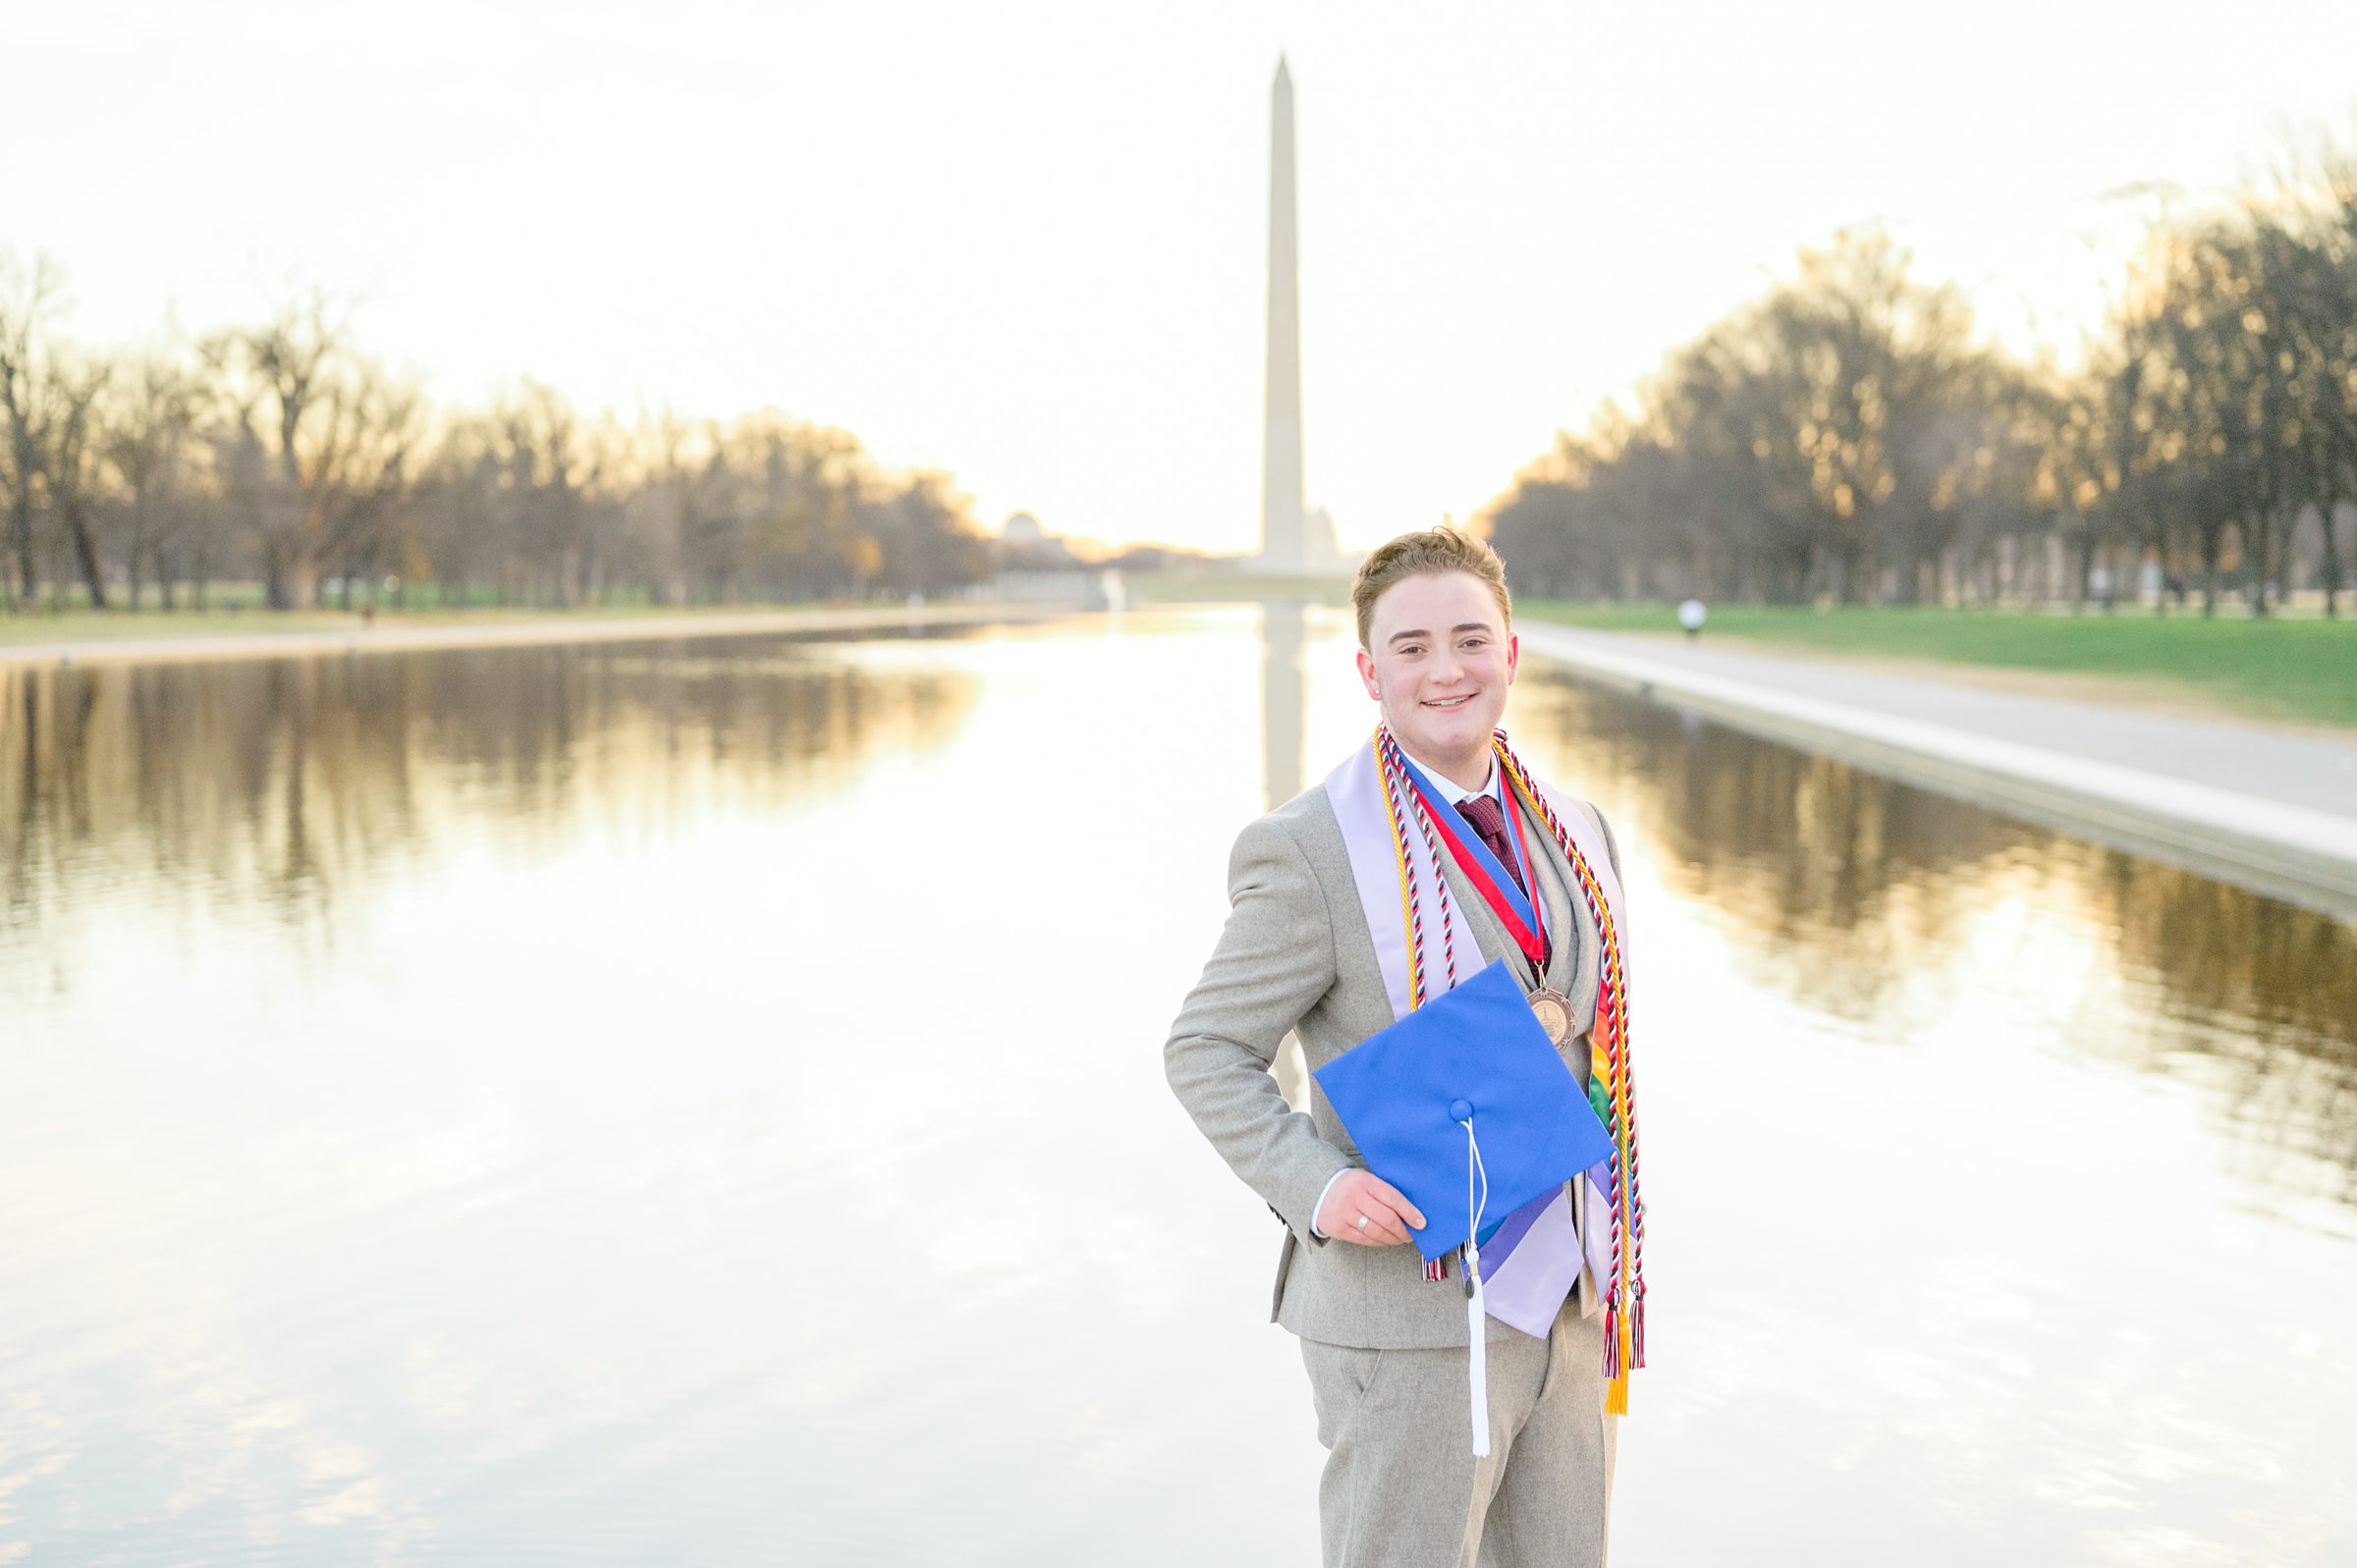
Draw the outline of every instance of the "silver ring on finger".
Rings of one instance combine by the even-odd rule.
[[[1366,1215],[1362,1214],[1357,1217],[1355,1223],[1355,1228],[1362,1233],[1367,1229],[1370,1221]]]

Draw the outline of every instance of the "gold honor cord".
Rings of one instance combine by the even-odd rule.
[[[1392,831],[1402,898],[1403,928],[1406,932],[1409,974],[1409,1006],[1411,1011],[1424,1003],[1421,959],[1421,915],[1406,838],[1394,795],[1383,750],[1387,732],[1380,725],[1372,741],[1382,782],[1385,810]]]

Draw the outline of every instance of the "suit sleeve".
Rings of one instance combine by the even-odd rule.
[[[1311,1117],[1289,1109],[1268,1069],[1286,1034],[1336,983],[1335,946],[1325,899],[1307,858],[1279,823],[1262,817],[1239,834],[1231,858],[1229,883],[1232,908],[1218,946],[1182,1005],[1164,1048],[1166,1074],[1176,1096],[1227,1164],[1308,1245],[1326,1244],[1311,1228],[1317,1203],[1332,1177],[1353,1162],[1319,1134]]]

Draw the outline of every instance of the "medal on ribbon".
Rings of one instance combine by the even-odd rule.
[[[1572,1038],[1570,1002],[1568,997],[1543,984],[1526,999],[1536,1018],[1560,1054],[1566,1052]]]

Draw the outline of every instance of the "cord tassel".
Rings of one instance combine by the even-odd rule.
[[[1626,1415],[1628,1408],[1628,1373],[1630,1362],[1633,1312],[1608,1310],[1606,1361],[1607,1389],[1605,1409],[1608,1414]]]

